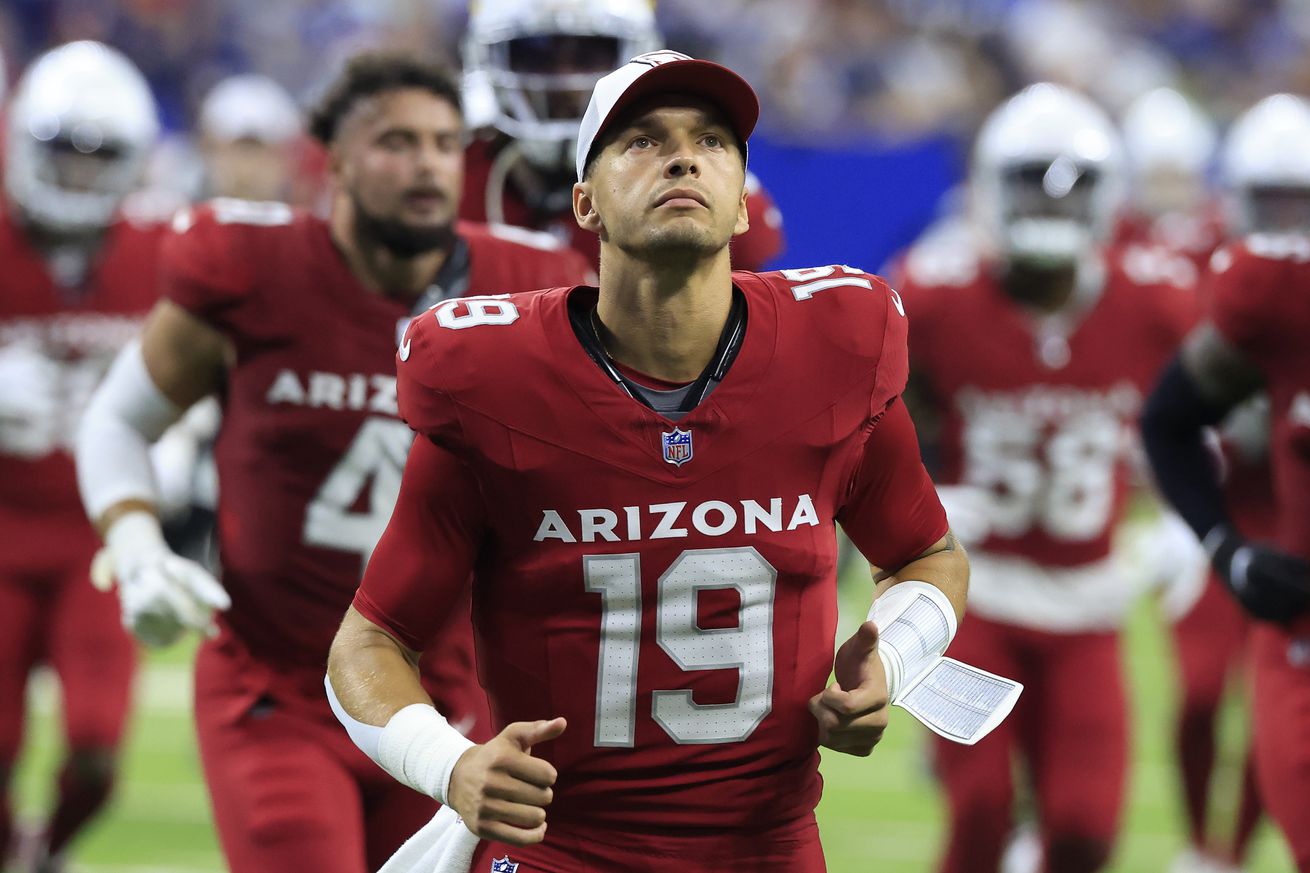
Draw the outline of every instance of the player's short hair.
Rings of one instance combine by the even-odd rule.
[[[310,114],[309,129],[312,136],[326,146],[330,146],[338,131],[341,121],[361,101],[389,91],[412,88],[424,90],[447,101],[462,115],[461,92],[457,76],[449,66],[438,60],[404,52],[386,50],[363,52],[352,57],[328,87]]]

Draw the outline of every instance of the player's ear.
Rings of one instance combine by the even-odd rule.
[[[739,202],[737,219],[733,231],[734,236],[740,235],[749,230],[750,223],[747,204],[748,193],[744,185]]]
[[[576,223],[583,229],[598,234],[603,234],[604,227],[600,217],[595,208],[595,202],[592,196],[592,183],[588,181],[575,183],[573,187],[573,207]]]

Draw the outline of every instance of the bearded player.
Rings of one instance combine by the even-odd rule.
[[[596,81],[629,58],[662,46],[651,0],[478,0],[471,7],[464,52],[469,97],[484,103],[489,135],[477,137],[466,151],[468,181],[460,215],[468,220],[500,222],[551,232],[596,263],[600,238],[577,225],[572,212],[573,161],[580,121]],[[731,242],[733,266],[756,271],[779,256],[785,248],[781,214],[754,174],[746,175],[748,228]]]
[[[1118,826],[1127,761],[1127,729],[1119,631],[1135,592],[1111,559],[1111,534],[1124,508],[1131,428],[1151,383],[1192,322],[1194,268],[1186,259],[1139,247],[1121,258],[1098,245],[1110,231],[1123,188],[1121,145],[1110,119],[1085,97],[1058,86],[1039,83],[1010,98],[987,119],[975,145],[971,182],[978,224],[989,240],[987,249],[946,262],[909,257],[902,293],[910,317],[916,422],[938,434],[939,482],[962,508],[959,531],[973,552],[969,615],[952,653],[987,670],[1016,677],[1028,688],[1010,720],[968,752],[939,742],[936,761],[947,793],[951,831],[941,869],[947,873],[996,872],[1013,819],[1013,759],[1021,759],[1031,783],[1047,871],[1097,871],[1109,860]]]
[[[1310,808],[1304,802],[1310,787],[1310,575],[1310,507],[1306,504],[1310,474],[1310,362],[1304,340],[1310,327],[1310,198],[1297,178],[1310,178],[1304,143],[1310,132],[1310,105],[1302,98],[1282,93],[1264,100],[1250,111],[1278,120],[1277,154],[1267,185],[1252,193],[1245,203],[1260,226],[1280,228],[1256,233],[1221,249],[1212,261],[1208,319],[1189,336],[1152,395],[1142,422],[1147,449],[1162,490],[1203,541],[1218,576],[1256,624],[1252,633],[1254,738],[1257,778],[1262,802],[1287,837],[1299,870],[1310,872]],[[1224,493],[1203,442],[1203,432],[1260,389],[1268,394],[1270,428],[1269,445],[1275,496],[1274,536],[1267,543],[1247,532]]]
[[[156,297],[151,283],[163,227],[125,218],[119,207],[138,184],[159,129],[155,103],[145,79],[123,55],[97,42],[64,45],[37,58],[19,83],[7,108],[4,204],[0,212],[0,261],[4,266],[4,292],[0,296],[0,701],[0,866],[13,840],[8,789],[22,742],[26,680],[37,663],[49,663],[60,679],[67,756],[59,772],[55,806],[28,858],[32,870],[56,870],[69,843],[104,804],[111,790],[129,702],[135,647],[118,623],[112,599],[89,585],[87,570],[98,540],[80,507],[71,450],[75,425],[91,393],[123,345],[135,334]]]
[[[411,316],[452,295],[575,281],[588,270],[577,254],[506,241],[487,228],[456,223],[464,138],[456,83],[444,69],[406,56],[361,55],[350,62],[323,98],[310,126],[329,151],[336,199],[326,221],[272,202],[218,201],[178,218],[165,253],[162,294],[139,342],[120,357],[87,414],[78,442],[79,473],[86,507],[104,535],[118,581],[124,621],[149,643],[167,643],[188,628],[205,628],[217,607],[216,634],[202,644],[196,664],[196,718],[201,752],[222,845],[233,873],[307,870],[354,873],[375,869],[436,806],[396,783],[343,738],[323,693],[322,670],[333,634],[394,503],[411,434],[398,417],[393,364],[398,336]],[[217,390],[223,394],[223,423],[214,448],[219,484],[217,531],[223,587],[198,566],[169,552],[160,537],[150,476],[140,463],[148,441],[192,403]],[[485,702],[472,671],[467,605],[452,604],[443,643],[424,663],[423,680],[464,731],[489,736]]]
[[[349,730],[397,778],[450,804],[480,838],[471,868],[586,873],[619,869],[674,871],[748,870],[806,873],[825,869],[813,812],[819,794],[818,745],[866,756],[887,724],[887,701],[898,696],[901,659],[942,652],[963,606],[968,562],[950,535],[899,395],[906,378],[906,323],[896,293],[876,277],[844,266],[759,274],[730,271],[728,240],[745,227],[745,145],[759,112],[751,86],[723,67],[669,51],[641,55],[597,83],[579,133],[573,206],[579,224],[602,237],[600,289],[582,286],[448,304],[412,323],[399,351],[401,414],[418,432],[394,515],[334,646],[328,670]],[[471,572],[480,669],[501,734],[474,747],[451,730],[418,685],[412,663],[441,636],[439,617],[465,596]],[[834,683],[836,521],[883,572],[871,619],[837,652]],[[878,632],[885,610],[910,602],[921,652]]]

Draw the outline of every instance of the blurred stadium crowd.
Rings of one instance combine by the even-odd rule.
[[[1074,0],[764,0],[661,0],[655,12],[669,48],[722,61],[756,84],[764,107],[762,122],[768,132],[801,142],[839,143],[873,136],[903,138],[945,130],[967,139],[990,108],[1027,81],[1057,81],[1084,90],[1116,113],[1142,92],[1163,84],[1183,90],[1224,123],[1257,98],[1274,91],[1310,91],[1310,4],[1302,0],[1168,0],[1089,2]],[[11,79],[41,49],[74,39],[97,39],[119,47],[140,66],[158,97],[166,130],[182,134],[195,126],[206,91],[227,75],[246,72],[268,75],[301,101],[310,99],[343,57],[361,46],[383,44],[444,52],[456,59],[468,14],[463,0],[217,0],[16,0],[0,8],[0,43]]]
[[[934,289],[987,281],[977,262],[963,263],[984,229],[998,232],[1015,264],[1030,259],[1041,294],[1076,294],[1074,273],[1110,243],[1108,287],[1196,286],[1212,252],[1237,231],[1305,229],[1304,212],[1296,197],[1277,198],[1306,181],[1277,175],[1293,161],[1281,140],[1310,132],[1310,108],[1287,96],[1232,123],[1269,94],[1310,94],[1310,0],[1106,0],[659,0],[655,15],[666,47],[718,61],[741,73],[760,92],[762,136],[772,142],[827,149],[947,138],[962,157],[980,141],[973,168],[979,185],[995,175],[995,227],[983,228],[951,211],[891,267],[909,305],[930,309]],[[162,138],[148,159],[144,184],[123,207],[157,216],[214,195],[252,201],[286,201],[327,216],[332,194],[324,153],[303,118],[358,50],[381,46],[441,55],[457,67],[466,50],[467,4],[441,0],[11,0],[0,7],[0,51],[10,92],[34,58],[67,41],[95,40],[117,48],[140,69],[157,101]],[[1178,735],[1189,830],[1178,873],[1239,871],[1260,810],[1249,783],[1232,839],[1214,844],[1206,818],[1216,712],[1244,640],[1246,621],[1218,585],[1203,586],[1205,561],[1191,533],[1176,518],[1165,517],[1125,547],[1179,617],[1200,599],[1216,612],[1178,639],[1202,666],[1187,681]],[[500,203],[506,185],[519,185],[527,214],[551,216],[531,226],[566,238],[573,167],[529,128],[509,129],[488,79],[466,74],[462,82],[468,127],[481,132],[468,150],[465,190],[480,198],[462,216],[524,225]],[[970,871],[966,853],[989,833],[995,856],[1010,852],[1009,870],[1037,870],[1042,850],[1023,829],[1010,841],[1009,793],[970,792],[971,772],[953,783],[943,767],[957,832],[945,869]],[[61,234],[85,242],[66,209],[44,217],[25,197],[24,154],[16,149],[4,157],[9,190],[55,284],[77,287],[95,263],[85,250],[63,258]],[[747,267],[806,266],[787,251],[765,179],[747,178],[753,236],[733,243],[736,262]],[[940,489],[955,529],[968,544],[1006,537],[983,488]],[[59,845],[24,869],[57,872],[60,852],[109,792],[106,774],[56,826]],[[1043,367],[1058,371],[1070,361],[1072,327],[1054,315],[1041,321],[1036,353]],[[159,483],[163,509],[213,508],[212,469],[192,481]],[[989,606],[970,626],[1011,634],[1040,598],[1008,595]],[[1140,375],[1130,410],[1114,407],[1108,433],[1136,419],[1139,405],[1186,331],[1180,327]],[[1110,853],[1122,781],[1104,787],[1104,838],[1079,870],[1096,870]],[[190,418],[199,435],[167,469],[190,469],[218,427],[212,406]],[[1215,192],[1223,130],[1228,133],[1224,183],[1251,189],[1252,197],[1223,215]],[[291,221],[269,204],[228,205],[240,218],[214,223],[276,226]],[[76,162],[99,150],[62,131],[56,175],[78,173]],[[945,407],[916,420],[927,443],[960,424]],[[1061,164],[1065,143],[1045,149],[1070,131],[1087,133],[1102,144]],[[1107,631],[1123,614],[1085,626],[1086,610],[1050,637]],[[1122,507],[1108,496],[1096,535],[1108,544]],[[29,459],[55,450],[57,438],[43,433],[39,452],[15,442],[0,453]],[[80,390],[88,396],[120,343],[101,352]],[[1119,495],[1114,438],[1101,485]],[[1024,208],[1053,203],[1070,213],[1041,214],[1026,228]],[[1122,176],[1113,117],[1121,124],[1131,176]],[[1068,117],[1068,130],[1034,132],[1038,118]],[[1103,729],[1122,745],[1123,712],[1116,710]],[[1106,188],[1112,182],[1134,188],[1129,210]],[[1070,300],[1022,300],[1051,316]],[[1094,353],[1108,358],[1120,335],[1108,329]],[[1259,421],[1251,438],[1261,464],[1268,435]],[[140,109],[142,141],[153,140],[153,111]],[[1098,649],[1094,667],[1118,668],[1117,654]],[[583,276],[593,262],[571,253],[570,275]],[[1082,471],[1094,465],[1078,443],[1070,466]],[[1036,81],[1068,86],[1092,101],[1057,88],[1022,89]],[[994,417],[1008,427],[1018,414],[1006,407]],[[1032,409],[1068,402],[1043,396],[1031,402]],[[76,766],[61,776],[78,796]],[[91,238],[108,226],[110,209],[97,219]],[[1008,781],[1009,747],[996,766]],[[930,372],[937,362],[915,360],[916,371]],[[1069,802],[1080,809],[1094,804],[1080,794]],[[1040,568],[1067,569],[1063,555]],[[1224,625],[1222,641],[1210,635],[1214,620]],[[1050,283],[1051,262],[1068,271]],[[1240,426],[1229,435],[1242,456]],[[572,242],[584,256],[595,241]],[[1035,572],[1034,592],[1050,580]],[[1060,610],[1085,607],[1071,598]]]

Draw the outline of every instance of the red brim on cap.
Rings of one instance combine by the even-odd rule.
[[[626,109],[644,98],[656,95],[676,93],[702,98],[718,107],[724,114],[733,130],[744,145],[757,123],[760,110],[758,98],[752,87],[742,77],[722,65],[699,59],[689,59],[652,64],[651,69],[632,82],[611,108],[600,124],[593,142],[599,140],[610,124]]]

